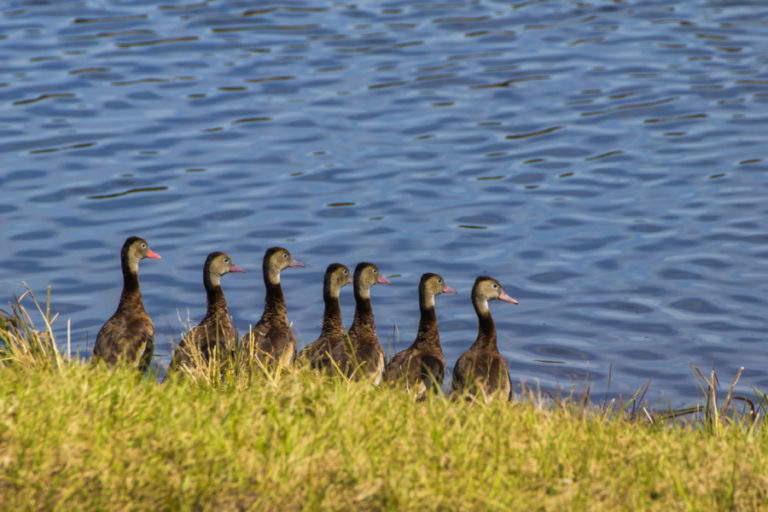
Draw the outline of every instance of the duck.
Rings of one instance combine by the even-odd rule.
[[[495,324],[488,306],[488,300],[499,300],[517,305],[518,301],[506,294],[498,280],[488,276],[478,276],[472,288],[472,301],[479,323],[478,333],[475,342],[457,360],[453,371],[452,386],[453,393],[462,393],[467,392],[472,395],[481,395],[487,400],[496,394],[511,399],[512,388],[507,363],[497,348],[497,338]]]
[[[235,350],[237,342],[237,335],[231,320],[221,284],[221,277],[229,273],[245,273],[244,269],[236,265],[226,253],[216,251],[209,254],[206,259],[203,268],[203,281],[207,299],[207,310],[203,320],[186,334],[176,348],[170,366],[171,370],[176,370],[185,365],[189,365],[200,357],[202,363],[207,363],[215,349],[220,359]]]
[[[340,291],[345,285],[354,283],[349,268],[340,263],[332,263],[326,268],[323,284],[323,293],[324,309],[321,332],[317,339],[305,347],[299,354],[299,360],[309,362],[313,368],[326,367],[330,362],[330,354],[334,346],[342,342],[344,337],[344,328],[339,300]]]
[[[280,281],[280,272],[286,268],[304,268],[304,264],[293,258],[287,249],[280,247],[271,247],[265,251],[262,268],[266,291],[264,311],[258,323],[241,340],[241,359],[248,368],[258,362],[263,366],[276,364],[280,367],[291,366],[296,358],[297,343],[287,318],[287,310],[283,292]]]
[[[343,343],[339,343],[332,348],[331,357],[345,375],[350,377],[357,373],[368,374],[372,376],[374,384],[378,386],[381,382],[384,368],[384,352],[376,334],[374,317],[370,297],[370,288],[376,284],[391,285],[390,281],[381,275],[378,266],[369,262],[361,262],[356,266],[353,279],[355,300],[356,305],[353,322],[348,331],[348,335]]]
[[[142,374],[148,369],[153,355],[154,343],[154,325],[143,304],[138,275],[138,266],[140,261],[146,258],[161,259],[160,255],[151,250],[147,241],[140,237],[132,236],[126,239],[121,249],[121,263],[123,278],[123,287],[118,306],[115,312],[105,323],[98,332],[93,351],[93,361],[103,361],[110,367],[122,362],[137,368]]]
[[[420,320],[416,338],[410,347],[396,354],[388,364],[384,374],[384,380],[393,383],[404,383],[407,389],[412,390],[420,397],[427,390],[439,390],[443,380],[446,364],[439,338],[438,323],[435,311],[435,297],[441,293],[454,294],[458,292],[446,284],[441,275],[433,273],[424,273],[421,277],[418,288]]]

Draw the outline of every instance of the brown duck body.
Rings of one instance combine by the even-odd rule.
[[[266,364],[271,364],[283,360],[286,365],[292,364],[295,357],[297,343],[287,318],[287,311],[281,286],[279,284],[273,285],[268,285],[267,289],[264,312],[258,323],[242,339],[243,348],[245,352]]]
[[[209,254],[204,265],[203,279],[207,300],[207,308],[206,315],[200,323],[186,334],[179,344],[174,354],[171,364],[171,369],[177,369],[183,365],[189,365],[199,357],[201,363],[206,364],[214,352],[220,360],[235,350],[237,342],[237,334],[232,324],[224,294],[220,282],[221,275],[231,272],[241,273],[246,271],[234,264],[227,254],[220,252],[214,252]]]
[[[488,308],[488,301],[497,299],[517,304],[516,300],[504,293],[499,283],[495,279],[485,276],[481,276],[476,279],[472,293],[473,304],[477,315],[479,324],[477,338],[471,347],[459,357],[454,368],[452,384],[453,391],[458,393],[467,392],[473,395],[482,396],[487,399],[497,394],[511,400],[511,382],[506,361],[498,350],[495,324]]]
[[[148,368],[153,354],[154,342],[154,326],[143,305],[138,276],[138,262],[147,257],[159,260],[160,256],[150,250],[146,241],[138,237],[128,237],[121,250],[121,263],[123,278],[123,288],[117,310],[102,327],[97,336],[93,352],[93,360],[104,360],[108,365],[116,365],[119,361],[136,367],[143,372]]]
[[[403,382],[409,390],[413,390],[419,395],[428,390],[439,390],[443,380],[445,371],[445,360],[440,342],[437,319],[434,302],[435,296],[442,293],[456,293],[456,291],[445,284],[441,276],[427,272],[421,278],[419,285],[419,295],[420,321],[416,339],[410,347],[396,354],[386,367],[384,379],[389,382]]]
[[[266,290],[265,307],[260,320],[241,340],[241,357],[245,363],[249,367],[258,362],[263,365],[270,365],[289,366],[293,364],[296,355],[297,343],[287,318],[287,310],[283,292],[280,282],[280,271],[288,267],[303,267],[304,265],[291,257],[290,253],[285,249],[278,247],[273,247],[266,251],[263,262],[263,272]]]
[[[315,368],[328,366],[330,362],[330,355],[334,346],[342,343],[344,339],[344,329],[339,299],[340,289],[347,284],[352,283],[351,275],[347,267],[338,263],[332,263],[326,270],[323,287],[324,311],[321,332],[318,338],[303,349],[299,354],[299,359],[308,362]]]
[[[377,337],[375,329],[375,323],[370,296],[370,287],[377,283],[391,284],[389,280],[381,276],[378,268],[374,263],[362,262],[357,265],[354,276],[355,298],[356,306],[353,322],[348,332],[347,339],[332,348],[331,357],[348,377],[358,373],[372,375],[374,383],[378,385],[381,381],[384,368],[384,351]]]

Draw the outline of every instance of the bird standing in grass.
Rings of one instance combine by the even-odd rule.
[[[353,282],[350,271],[344,264],[334,263],[327,267],[324,278],[323,289],[324,310],[321,331],[318,339],[308,345],[299,353],[299,359],[307,361],[315,368],[328,366],[330,362],[330,353],[335,345],[342,343],[345,335],[339,299],[341,288]]]
[[[379,269],[374,263],[362,262],[357,265],[354,275],[354,291],[356,305],[353,322],[344,341],[332,348],[331,357],[348,378],[355,374],[368,374],[373,376],[373,380],[376,385],[380,384],[384,368],[384,351],[376,335],[375,324],[370,295],[370,288],[376,284],[390,285],[391,281],[380,275]]]
[[[387,366],[384,377],[387,382],[401,382],[421,396],[427,389],[439,389],[442,384],[445,371],[445,360],[439,338],[437,317],[435,311],[435,297],[441,293],[457,294],[456,290],[448,286],[440,275],[432,273],[424,273],[421,278],[418,288],[419,298],[420,320],[416,338],[411,346],[395,355]]]
[[[186,334],[177,347],[170,365],[171,369],[177,369],[182,365],[188,365],[198,356],[201,364],[206,364],[214,351],[219,359],[235,350],[237,342],[237,334],[232,324],[227,305],[221,285],[221,277],[228,273],[245,273],[244,269],[236,265],[228,255],[222,252],[213,252],[208,255],[204,264],[203,279],[207,300],[207,308],[206,315],[200,323]]]
[[[123,287],[117,310],[102,327],[97,336],[93,352],[93,360],[97,361],[102,360],[111,365],[123,362],[131,366],[136,366],[142,373],[147,370],[153,355],[154,343],[154,327],[151,319],[145,310],[141,294],[138,273],[138,262],[145,258],[158,259],[162,258],[150,249],[148,243],[140,237],[133,236],[126,239],[121,250],[121,263],[123,278]]]
[[[265,366],[289,366],[293,364],[296,355],[297,343],[287,318],[287,310],[283,292],[280,281],[280,272],[287,268],[304,267],[304,264],[293,258],[288,250],[281,247],[272,247],[266,251],[263,260],[262,269],[266,290],[265,305],[263,313],[258,323],[242,338],[240,356],[243,363],[250,369],[254,364]]]
[[[488,306],[488,301],[497,300],[517,304],[519,303],[504,292],[501,285],[496,279],[486,276],[480,276],[476,280],[472,289],[472,302],[477,315],[479,324],[477,337],[471,347],[458,358],[453,373],[452,387],[454,393],[461,393],[465,392],[477,396],[481,395],[487,399],[496,394],[511,399],[511,383],[507,365],[497,346],[497,338],[495,324]]]

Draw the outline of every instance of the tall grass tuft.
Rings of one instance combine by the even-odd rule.
[[[193,383],[211,388],[216,388],[224,386],[236,389],[245,389],[251,386],[255,378],[276,385],[285,373],[293,370],[285,361],[273,362],[269,354],[263,353],[257,358],[255,343],[238,343],[233,350],[226,349],[218,342],[209,344],[213,348],[207,357],[198,343],[191,343],[184,348],[188,357],[185,363],[180,364],[176,367],[169,370],[168,377],[176,379],[185,379]],[[235,339],[240,339],[236,332]]]
[[[43,308],[30,288],[24,283],[26,290],[20,297],[14,296],[14,300],[10,304],[10,312],[0,310],[0,364],[7,365],[16,365],[32,369],[60,369],[64,363],[64,359],[58,350],[52,328],[52,324],[58,315],[51,315],[50,306],[50,286],[47,290],[45,308]],[[31,300],[43,321],[44,327],[42,331],[37,329],[29,311],[23,302],[27,297]]]
[[[733,426],[743,426],[753,433],[761,415],[765,417],[768,407],[768,397],[755,389],[758,403],[758,408],[753,400],[747,397],[733,394],[744,368],[740,367],[733,379],[722,401],[717,398],[722,395],[719,389],[719,379],[714,369],[707,375],[696,366],[692,366],[691,370],[702,393],[704,403],[684,408],[667,410],[654,414],[647,413],[650,423],[662,423],[671,419],[689,418],[692,424],[700,426],[706,431],[716,436],[723,434],[726,427]],[[737,409],[736,402],[742,403],[743,407]]]
[[[734,395],[734,389],[744,369],[740,367],[730,385],[724,399],[720,404],[718,400],[718,394],[719,380],[713,368],[708,377],[697,367],[693,366],[692,370],[702,392],[706,398],[706,402],[703,408],[705,426],[713,434],[721,434],[724,426],[730,424],[740,424],[747,423],[752,426],[758,419],[753,402],[748,398]],[[735,409],[734,401],[743,401],[748,407],[748,412],[743,411],[739,413]]]

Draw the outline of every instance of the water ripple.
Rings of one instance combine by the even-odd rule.
[[[329,262],[377,261],[386,275],[398,275],[392,287],[373,293],[380,336],[399,350],[409,343],[417,327],[416,285],[421,272],[438,271],[461,293],[439,301],[438,314],[449,366],[474,338],[477,324],[468,294],[476,274],[496,275],[520,306],[492,304],[501,345],[516,381],[538,382],[547,390],[589,381],[593,390],[605,390],[612,367],[611,395],[630,394],[652,377],[652,392],[676,402],[690,400],[697,393],[688,376],[690,363],[729,371],[743,365],[754,383],[767,383],[768,351],[758,341],[768,327],[764,313],[768,254],[766,136],[765,6],[755,1],[579,5],[562,0],[501,4],[470,2],[449,3],[319,4],[299,0],[282,5],[240,2],[168,4],[12,3],[1,10],[0,29],[6,72],[0,84],[0,151],[3,155],[0,208],[8,244],[0,244],[0,280],[9,294],[20,291],[23,278],[37,291],[53,283],[54,309],[71,318],[75,345],[85,353],[120,292],[119,246],[127,235],[142,234],[164,258],[158,265],[142,265],[142,290],[157,329],[161,367],[180,333],[179,312],[198,320],[204,312],[200,268],[207,252],[224,249],[253,273],[225,285],[231,313],[241,331],[257,314],[264,295],[258,270],[264,248],[284,244],[308,267],[283,277],[290,316],[302,341],[312,340],[320,328],[322,271]],[[341,293],[346,320],[354,307],[350,294]]]

